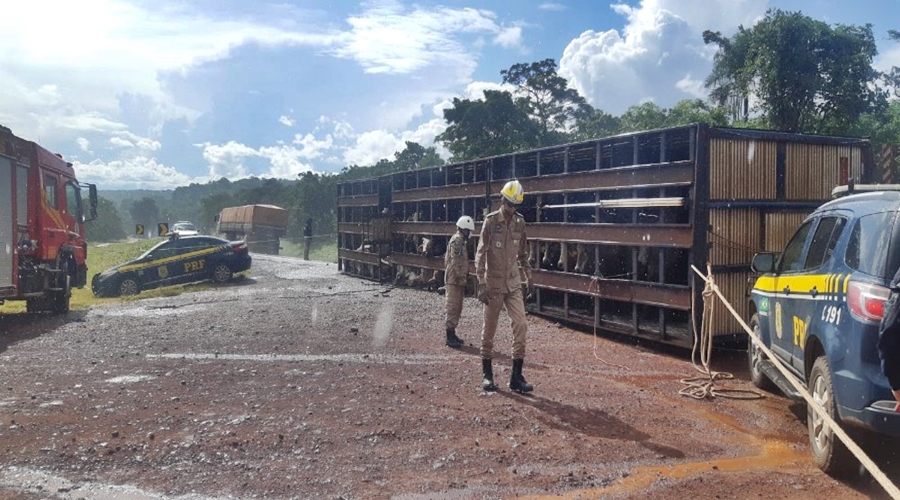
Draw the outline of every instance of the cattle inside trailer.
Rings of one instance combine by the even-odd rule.
[[[751,257],[759,250],[778,251],[806,215],[830,197],[831,188],[849,181],[871,182],[872,168],[869,142],[865,139],[795,134],[693,125],[621,135],[343,183],[338,188],[339,232],[339,260],[342,271],[367,278],[423,284],[422,275],[436,277],[444,267],[440,249],[455,230],[454,222],[460,215],[473,215],[477,224],[470,251],[474,250],[483,217],[498,204],[498,189],[512,177],[521,181],[527,194],[519,210],[526,219],[536,295],[526,307],[535,314],[690,348],[695,327],[700,325],[702,282],[690,271],[691,264],[705,271],[708,262],[721,290],[739,313],[746,313]],[[720,341],[742,334],[738,322],[725,313],[714,316],[712,330]],[[390,236],[382,234],[377,244],[372,238],[373,221],[385,218]],[[430,255],[422,250],[422,239],[429,239],[435,249]]]

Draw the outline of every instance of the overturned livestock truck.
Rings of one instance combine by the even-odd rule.
[[[805,216],[830,198],[831,189],[840,184],[872,182],[873,170],[870,147],[867,139],[794,134],[693,124],[673,128],[638,132],[344,183],[338,186],[339,236],[339,266],[345,273],[383,281],[405,276],[440,273],[443,268],[442,247],[456,229],[454,223],[461,214],[475,217],[476,230],[469,242],[472,257],[485,214],[499,205],[498,191],[508,179],[519,179],[527,194],[519,210],[526,219],[536,295],[526,306],[531,313],[604,330],[686,347],[693,345],[694,329],[701,327],[703,282],[691,271],[691,264],[705,272],[709,263],[717,284],[736,310],[746,316],[752,257],[758,251],[779,251]],[[740,325],[722,308],[709,326],[719,342],[744,338]],[[432,253],[422,251],[423,238],[431,241]]]

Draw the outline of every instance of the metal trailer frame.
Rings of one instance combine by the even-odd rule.
[[[499,203],[498,191],[507,180],[517,177],[526,189],[526,199],[519,209],[528,222],[527,233],[531,246],[537,299],[526,304],[530,312],[573,323],[690,348],[701,320],[703,283],[690,271],[691,264],[705,271],[708,262],[720,287],[738,309],[745,308],[752,277],[749,266],[754,251],[779,250],[804,217],[829,198],[832,187],[850,180],[869,183],[874,171],[868,139],[794,134],[694,124],[626,134],[342,183],[337,187],[339,269],[348,274],[381,281],[389,280],[401,266],[431,273],[443,271],[443,259],[420,255],[411,250],[410,239],[425,236],[445,241],[455,232],[454,220],[464,213],[476,219],[472,256],[484,216]],[[593,258],[593,272],[575,273],[567,259],[545,267],[543,257],[556,249],[565,256],[574,248]],[[719,341],[742,339],[741,328],[727,315],[718,315],[712,329]],[[385,236],[385,217],[391,242]]]

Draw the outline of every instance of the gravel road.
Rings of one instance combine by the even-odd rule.
[[[396,288],[341,275],[333,264],[254,254],[252,276],[227,286],[169,297],[124,301],[62,316],[10,315],[0,317],[0,499],[315,499],[650,498],[886,498],[866,474],[840,482],[821,473],[812,462],[806,436],[805,409],[776,394],[764,393],[760,399],[693,399],[678,395],[683,379],[697,375],[687,352],[599,337],[530,315],[525,376],[537,388],[529,397],[508,392],[511,334],[504,320],[496,338],[495,378],[502,389],[494,394],[481,392],[478,338],[481,323],[478,302],[468,297],[459,331],[467,345],[456,351],[443,346],[443,298],[436,293]],[[719,382],[721,388],[751,390],[741,353],[715,351],[712,369],[734,373],[736,379]],[[892,454],[884,451],[880,460],[890,468]]]

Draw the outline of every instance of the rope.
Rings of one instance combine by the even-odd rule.
[[[608,361],[601,357],[597,353],[597,341],[598,337],[597,328],[597,318],[593,322],[593,354],[596,359],[605,364],[615,367],[623,369],[627,371],[629,368],[625,366]],[[588,288],[588,294],[595,296],[599,296],[599,281],[602,277],[594,276],[591,281]]]
[[[720,397],[732,399],[759,399],[764,397],[755,391],[739,389],[721,389],[716,386],[716,381],[733,379],[733,373],[714,371],[710,369],[710,363],[714,335],[712,327],[715,313],[713,288],[715,285],[708,269],[710,276],[702,293],[703,303],[702,325],[698,333],[694,314],[692,317],[693,330],[695,333],[692,351],[692,365],[702,376],[680,379],[680,383],[687,385],[679,391],[679,395],[700,399]],[[700,363],[696,362],[699,353]],[[696,305],[692,304],[692,312]]]
[[[841,440],[848,449],[890,496],[893,500],[900,500],[900,491],[865,453],[846,433],[825,410],[821,405],[813,399],[809,392],[789,370],[783,366],[772,352],[751,329],[731,305],[709,276],[705,276],[692,264],[693,271],[704,280],[738,322],[747,334],[750,340],[772,361],[775,368],[779,370],[802,396],[807,403],[823,420],[837,438]]]

